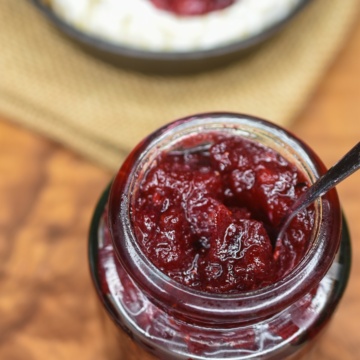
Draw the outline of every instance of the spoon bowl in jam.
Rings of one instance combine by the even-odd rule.
[[[360,141],[340,160],[333,166],[299,197],[296,200],[288,210],[285,216],[282,220],[280,230],[276,238],[275,249],[275,260],[279,255],[277,250],[279,247],[283,237],[291,222],[300,211],[306,208],[318,198],[325,194],[328,191],[359,169],[360,165]]]

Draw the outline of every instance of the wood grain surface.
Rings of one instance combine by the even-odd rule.
[[[64,359],[105,360],[105,342],[102,324],[88,271],[87,256],[87,235],[92,212],[101,193],[111,178],[112,174],[47,139],[12,124],[11,120],[0,114],[0,360]],[[343,154],[360,139],[360,23],[354,30],[344,48],[304,110],[289,129],[303,139],[314,149],[329,167]],[[349,285],[325,337],[316,351],[315,360],[354,360],[360,358],[360,220],[360,172],[338,186],[339,195],[350,227],[353,249],[353,264]]]

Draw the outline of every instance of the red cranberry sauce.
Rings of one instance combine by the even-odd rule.
[[[235,0],[150,0],[157,8],[171,12],[177,15],[188,16],[199,15],[206,14],[210,12],[222,9],[229,6],[235,2]]]
[[[181,284],[202,291],[214,293],[230,293],[257,289],[276,282],[294,268],[302,258],[307,250],[314,219],[314,209],[310,208],[298,214],[291,224],[281,245],[274,256],[273,241],[280,222],[286,211],[294,201],[309,186],[305,176],[292,164],[275,151],[260,144],[244,138],[216,133],[211,133],[206,135],[194,135],[179,143],[171,150],[159,154],[141,182],[135,196],[132,211],[132,224],[141,249],[152,263],[163,272]]]

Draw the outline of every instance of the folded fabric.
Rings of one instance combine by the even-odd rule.
[[[342,44],[357,15],[359,4],[358,0],[315,0],[279,34],[261,46],[258,50],[230,65],[210,72],[175,77],[147,75],[121,69],[89,56],[64,37],[27,1],[1,0],[0,5],[0,42],[2,46],[0,54],[0,113],[4,116],[48,136],[111,169],[117,168],[128,151],[146,135],[168,121],[194,113],[214,111],[234,111],[256,115],[286,126],[295,117],[306,102]]]

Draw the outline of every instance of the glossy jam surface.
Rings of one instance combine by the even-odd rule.
[[[278,281],[296,266],[307,250],[315,212],[311,208],[298,214],[291,224],[281,245],[274,256],[274,235],[285,212],[294,201],[308,186],[305,176],[292,164],[275,151],[260,144],[244,138],[216,133],[207,134],[190,136],[170,150],[159,154],[143,178],[136,193],[132,208],[131,218],[136,237],[143,252],[156,267],[173,279],[186,286],[202,291],[216,293],[230,293],[257,289]]]
[[[236,0],[150,0],[157,8],[168,11],[178,15],[185,15],[185,16],[206,14],[213,11],[222,9],[234,3]]]
[[[125,317],[115,317],[132,337],[136,339],[132,331],[141,333],[145,330],[149,337],[150,343],[141,338],[137,340],[141,345],[152,352],[160,359],[192,359],[191,354],[195,354],[202,359],[222,358],[235,359],[246,358],[250,355],[260,355],[268,349],[282,347],[284,351],[288,345],[291,349],[284,352],[290,354],[302,348],[301,354],[305,353],[304,360],[308,358],[307,347],[308,341],[314,337],[328,321],[327,315],[322,324],[313,325],[324,310],[331,292],[333,279],[324,279],[321,284],[303,297],[285,311],[278,314],[260,323],[224,328],[215,326],[209,327],[200,327],[180,320],[160,308],[147,298],[141,290],[128,275],[115,255],[112,241],[108,226],[108,215],[106,209],[103,215],[103,227],[101,227],[99,248],[98,271],[99,284],[102,294],[110,307],[121,305],[120,309],[114,310],[114,314],[125,313]],[[164,346],[168,349],[181,349],[183,354],[188,353],[182,357],[172,357],[159,351]],[[136,324],[136,330],[132,329],[129,323],[123,323],[125,319],[131,319],[131,325]],[[117,346],[121,347],[122,341],[117,340]],[[299,357],[290,359],[303,359],[299,353]],[[282,355],[276,358],[284,358]]]

